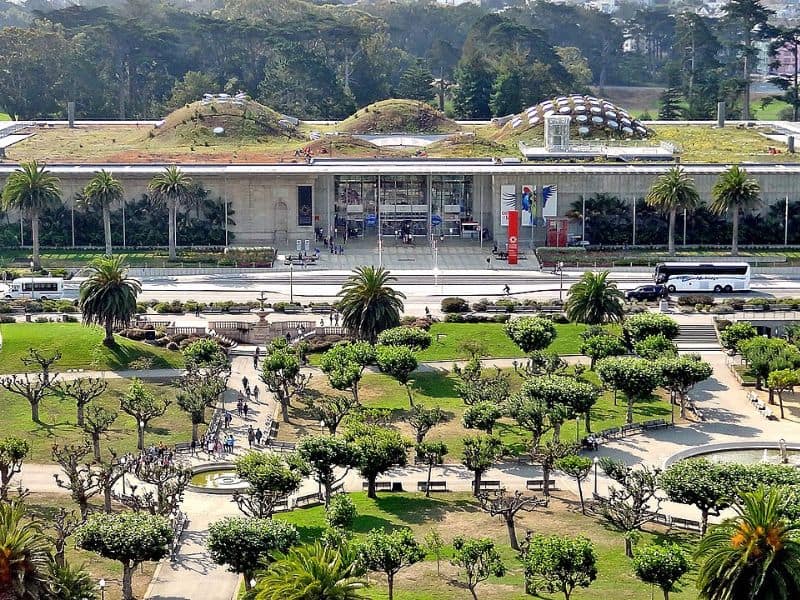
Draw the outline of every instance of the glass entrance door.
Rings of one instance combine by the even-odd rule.
[[[349,239],[359,239],[365,237],[376,237],[378,232],[377,177],[371,176],[337,176],[335,182],[335,190],[334,219],[333,230],[328,234],[340,240],[345,237]]]
[[[426,238],[429,234],[429,204],[427,190],[427,184],[425,176],[382,176],[380,186],[380,213],[381,235],[385,237],[394,237],[400,242],[409,244],[414,242],[415,238]]]

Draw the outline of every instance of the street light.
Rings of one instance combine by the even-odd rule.
[[[142,420],[139,421],[140,435],[141,447],[141,451],[144,451],[144,436],[145,422]]]
[[[126,473],[126,463],[127,461],[125,456],[122,456],[119,460],[122,470],[122,474],[121,478],[122,484],[122,495],[125,496],[126,494],[126,481],[125,477]]]
[[[99,588],[101,592],[101,600],[104,600],[105,594],[106,583],[105,579],[100,579],[99,582]]]
[[[289,269],[290,271],[290,304],[293,304],[293,261],[292,263],[290,259]]]
[[[598,497],[598,469],[599,459],[596,455],[593,459],[594,471],[594,497]]]
[[[563,270],[564,264],[563,260],[558,262],[558,267],[560,276],[560,280],[559,299],[561,302],[563,299]]]

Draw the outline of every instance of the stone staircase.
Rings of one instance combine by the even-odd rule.
[[[675,341],[679,350],[695,352],[704,351],[719,351],[721,348],[713,324],[680,324],[679,332]]]

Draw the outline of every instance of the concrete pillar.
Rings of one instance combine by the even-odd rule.
[[[795,153],[795,136],[793,135],[788,135],[787,138],[787,144],[788,152],[791,153]]]
[[[726,113],[726,109],[725,102],[717,102],[717,121],[718,127],[723,128],[725,125]]]
[[[75,101],[71,101],[67,103],[67,112],[68,124],[69,128],[75,128],[74,120],[75,122]]]

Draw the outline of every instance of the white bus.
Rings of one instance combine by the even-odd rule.
[[[10,284],[4,296],[7,299],[19,299],[19,298],[40,300],[59,299],[63,297],[63,286],[64,282],[62,278],[44,277],[23,277],[14,279]]]
[[[657,264],[654,275],[655,283],[665,286],[668,292],[727,292],[749,291],[751,271],[749,263],[728,262],[710,263],[669,262]]]

